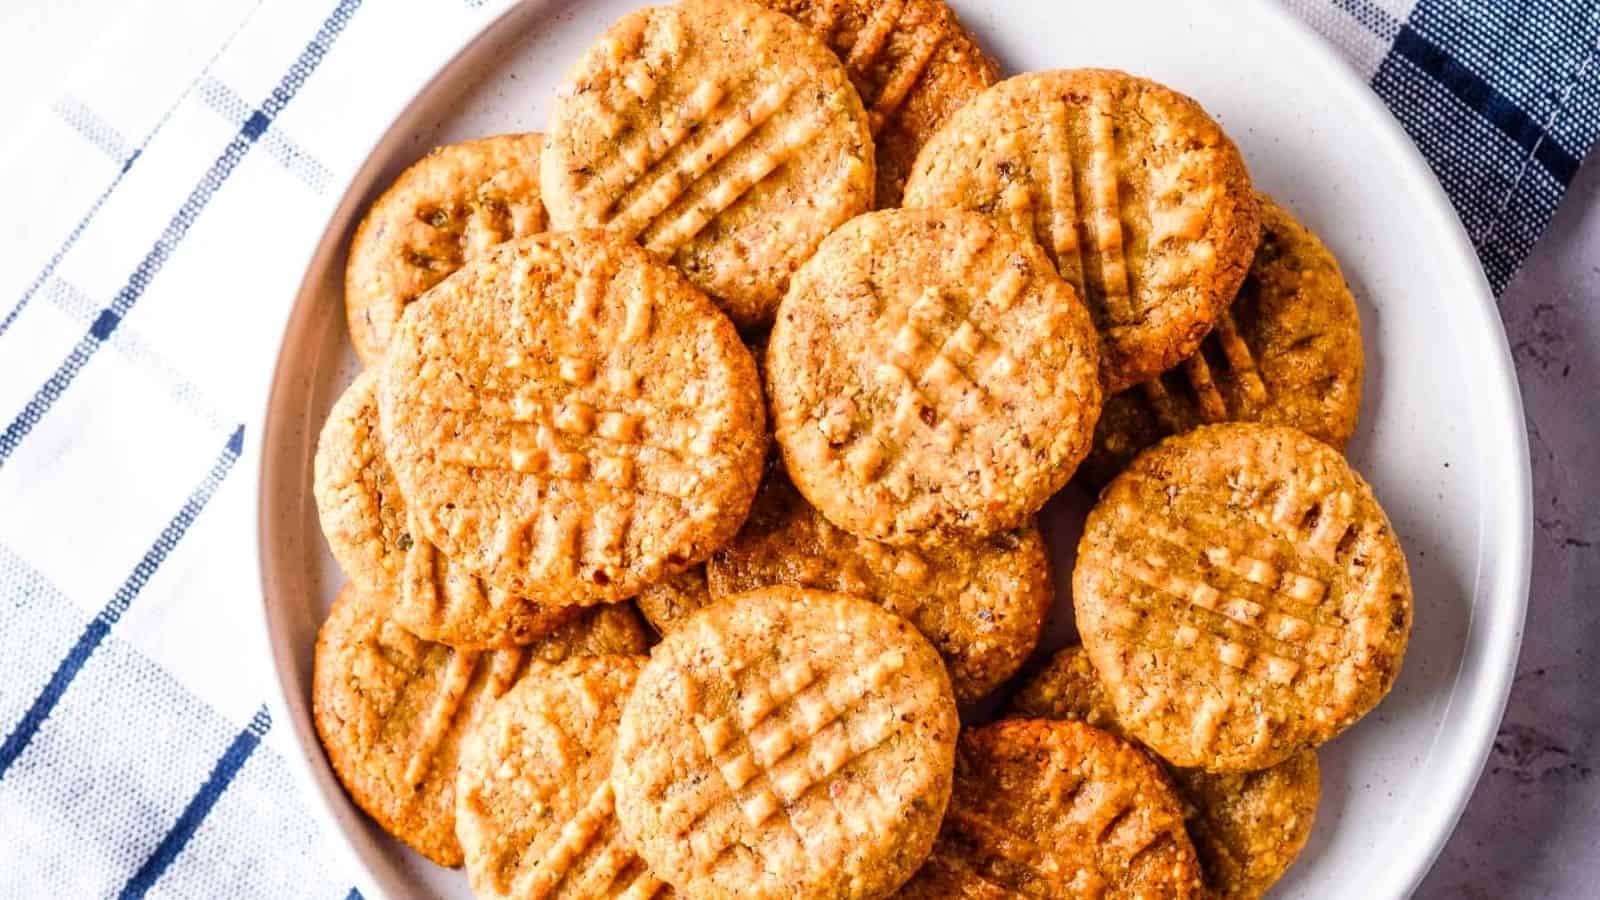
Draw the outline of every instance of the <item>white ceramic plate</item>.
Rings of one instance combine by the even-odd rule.
[[[1156,78],[1200,99],[1242,147],[1256,183],[1287,204],[1332,246],[1361,305],[1368,362],[1362,423],[1349,455],[1375,487],[1408,551],[1418,601],[1411,647],[1397,688],[1373,715],[1323,750],[1323,801],[1310,845],[1275,897],[1338,897],[1357,884],[1370,899],[1404,897],[1425,874],[1469,797],[1495,732],[1513,672],[1525,610],[1531,531],[1527,443],[1516,383],[1498,313],[1464,233],[1425,163],[1385,109],[1320,39],[1273,5],[1122,0],[1108,5],[1027,0],[954,0],[953,5],[1008,72],[1089,65],[1113,66]],[[319,423],[357,366],[345,336],[341,290],[344,247],[365,203],[425,146],[497,132],[541,129],[553,87],[593,37],[637,0],[532,0],[510,10],[423,83],[351,182],[309,265],[285,333],[261,439],[259,533],[266,628],[306,790],[334,836],[352,850],[369,897],[469,896],[463,876],[432,867],[380,833],[351,806],[327,766],[309,720],[309,687],[314,634],[342,578],[324,548],[311,495],[311,461]],[[1052,539],[1064,564],[1082,499],[1065,498],[1051,508]]]

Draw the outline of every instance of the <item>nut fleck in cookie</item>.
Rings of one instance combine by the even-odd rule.
[[[723,600],[688,618],[657,646],[624,710],[613,775],[617,812],[625,833],[656,874],[690,896],[867,898],[884,896],[906,880],[929,852],[948,798],[958,718],[947,675],[934,649],[907,622],[864,600],[821,592],[776,586]]]
[[[632,689],[644,657],[592,656],[534,670],[496,703],[463,742],[457,780],[457,833],[464,848],[468,877],[475,897],[527,900],[534,898],[649,898],[671,894],[624,842],[616,821],[611,776],[612,758],[622,706]]]
[[[349,577],[367,593],[389,598],[388,616],[421,638],[458,647],[479,648],[507,647],[531,643],[573,617],[577,608],[545,607],[485,583],[447,558],[418,533],[384,455],[378,424],[375,374],[363,371],[337,401],[321,431],[314,466],[314,491],[323,530],[334,556]]]
[[[1209,895],[1226,900],[1253,900],[1264,895],[1296,859],[1310,836],[1320,795],[1319,764],[1314,750],[1300,751],[1281,763],[1256,772],[1216,774],[1196,769],[1170,769],[1168,773],[1185,807],[1186,826],[1199,858]],[[1020,716],[1081,721],[1125,738],[1115,709],[1082,647],[1071,647],[1058,652],[1012,701],[1012,713]]]
[[[876,148],[877,173],[876,202],[879,208],[897,207],[917,152],[949,116],[998,80],[999,70],[942,0],[756,0],[762,5],[792,16],[828,44],[841,59],[866,106]]]
[[[1105,732],[1078,722],[1012,719],[965,731],[959,741],[953,794],[940,836],[928,863],[897,896],[905,898],[984,897],[1083,898],[1181,898],[1201,896],[1201,877],[1196,855],[1183,826],[1181,805],[1159,766],[1135,747]]]
[[[503,245],[459,271],[409,308],[396,334],[377,389],[385,453],[421,532],[451,559],[506,590],[554,605],[588,604],[630,598],[645,585],[698,562],[736,533],[758,486],[767,442],[756,366],[728,319],[676,272],[613,233],[549,233]]]
[[[352,240],[346,271],[345,298],[350,336],[362,363],[371,366],[381,359],[404,307],[469,260],[497,243],[545,231],[545,215],[538,184],[541,135],[532,133],[500,135],[437,148],[405,170],[372,205]]]
[[[1087,312],[1035,243],[974,213],[955,210],[888,210],[860,216],[831,235],[796,277],[770,336],[766,371],[776,433],[788,473],[803,495],[834,524],[853,534],[899,546],[974,540],[1023,525],[1070,476],[1087,451],[1101,400],[1097,374],[1098,342]]]
[[[1258,241],[1258,210],[1243,159],[1229,139],[1193,100],[1151,81],[1109,70],[1082,69],[1023,74],[999,83],[952,116],[921,152],[906,187],[905,206],[976,209],[1038,238],[1063,276],[1087,301],[1104,342],[1103,374],[1107,390],[1116,392],[1154,377],[1194,353],[1220,313],[1238,292]]]
[[[873,205],[874,153],[866,113],[841,64],[821,42],[789,17],[739,0],[687,0],[673,5],[640,10],[616,22],[581,59],[555,99],[540,181],[552,220],[560,228],[604,226],[634,240],[677,267],[746,328],[769,323],[791,275],[832,229]]]
[[[1368,712],[1386,695],[1399,672],[1411,625],[1412,595],[1405,558],[1386,516],[1368,487],[1336,450],[1290,427],[1237,423],[1202,427],[1166,440],[1144,453],[1106,488],[1087,520],[1073,577],[1074,606],[1083,644],[1109,691],[1124,729],[1175,765],[1223,772],[1259,770],[1329,740]]]
[[[700,590],[701,603],[778,583],[852,594],[873,601],[907,620],[935,646],[946,663],[957,700],[966,704],[982,698],[1017,671],[1035,645],[1054,594],[1046,546],[1037,528],[1031,524],[974,541],[928,549],[901,549],[853,536],[831,525],[797,493],[780,471],[765,480],[746,523],[732,543],[713,554],[705,567],[709,590]]]
[[[455,834],[455,777],[462,736],[486,713],[490,705],[518,680],[533,657],[552,663],[582,653],[642,654],[647,647],[642,625],[627,607],[606,607],[585,614],[532,647],[491,651],[458,650],[417,638],[385,616],[383,599],[346,585],[319,632],[314,659],[313,706],[316,728],[332,767],[354,801],[384,829],[439,865],[459,866],[463,855]]]
[[[1162,376],[1108,398],[1097,427],[1093,448],[1079,471],[1092,485],[1103,485],[1141,451],[1166,436],[1208,423],[1252,421],[1296,427],[1339,449],[1355,431],[1360,403],[1364,358],[1358,309],[1333,255],[1313,233],[1267,196],[1259,195],[1262,222],[1261,241],[1239,296],[1221,316],[1199,351]]]

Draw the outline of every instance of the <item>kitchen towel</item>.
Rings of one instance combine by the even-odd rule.
[[[0,130],[0,247],[0,681],[0,898],[139,896],[263,898],[359,896],[357,874],[299,793],[287,761],[293,749],[271,715],[271,679],[256,630],[259,591],[250,517],[255,486],[245,436],[257,423],[283,324],[310,245],[393,108],[462,41],[511,4],[507,0],[183,0],[134,6],[57,70],[37,72],[38,113]],[[1285,0],[1284,5],[1328,39],[1395,112],[1452,197],[1497,293],[1545,227],[1600,127],[1600,3],[1571,0]]]

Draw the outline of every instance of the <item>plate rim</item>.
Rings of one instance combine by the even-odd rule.
[[[1229,12],[1247,11],[1257,22],[1289,38],[1352,110],[1405,168],[1404,177],[1427,201],[1425,212],[1441,242],[1453,251],[1448,265],[1465,273],[1473,298],[1459,298],[1460,311],[1476,315],[1476,322],[1452,333],[1478,336],[1492,368],[1484,382],[1498,389],[1485,399],[1487,420],[1515,425],[1496,449],[1512,477],[1493,492],[1480,490],[1491,466],[1479,475],[1480,496],[1501,501],[1494,510],[1479,506],[1480,542],[1495,540],[1493,550],[1480,546],[1480,565],[1474,591],[1489,601],[1471,608],[1445,720],[1457,714],[1467,740],[1448,781],[1451,800],[1425,814],[1419,832],[1426,845],[1410,857],[1397,896],[1409,896],[1427,875],[1455,830],[1485,766],[1513,684],[1526,621],[1532,561],[1532,478],[1525,418],[1515,366],[1499,308],[1466,231],[1437,178],[1395,116],[1325,38],[1274,0],[1252,0],[1228,7]],[[504,39],[515,21],[535,21],[557,0],[511,0],[438,54],[436,67],[420,70],[414,86],[385,112],[385,124],[361,150],[360,162],[346,177],[317,237],[294,264],[301,274],[275,337],[277,347],[271,376],[245,443],[255,459],[255,489],[249,497],[249,535],[257,562],[257,627],[272,668],[271,712],[289,724],[294,743],[286,762],[314,821],[329,835],[364,896],[387,899],[389,892],[357,845],[362,839],[347,826],[351,805],[322,755],[310,715],[295,716],[288,673],[296,665],[276,633],[264,534],[270,531],[265,496],[273,466],[264,450],[279,396],[301,367],[285,353],[284,341],[315,291],[313,266],[323,254],[336,253],[355,209],[387,161],[376,158],[389,143],[402,142],[421,101],[472,65],[478,46]],[[1462,678],[1471,676],[1474,702],[1464,713],[1455,711]],[[1494,530],[1481,525],[1492,511],[1503,524]]]

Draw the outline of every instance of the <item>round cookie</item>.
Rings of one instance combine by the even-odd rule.
[[[958,747],[954,788],[940,837],[927,864],[897,896],[911,900],[954,897],[1117,898],[1181,898],[1202,896],[1199,864],[1183,825],[1181,805],[1159,766],[1138,749],[1105,732],[1077,722],[1011,719],[964,731]]]
[[[437,148],[405,170],[368,210],[351,243],[346,270],[345,299],[349,332],[358,356],[366,366],[380,361],[405,306],[464,264],[497,243],[545,231],[545,215],[538,184],[541,134],[528,133],[500,135]]]
[[[1088,449],[1101,398],[1097,376],[1098,342],[1087,312],[1035,243],[975,213],[953,210],[887,210],[860,216],[831,235],[796,277],[769,340],[766,372],[776,434],[788,473],[806,499],[834,524],[853,534],[899,546],[969,541],[1021,526],[1068,480]]]
[[[1073,576],[1074,607],[1082,642],[1107,687],[1124,729],[1175,765],[1225,772],[1264,769],[1334,737],[1379,703],[1398,675],[1411,626],[1412,594],[1405,558],[1388,520],[1369,488],[1336,450],[1292,428],[1243,423],[1205,426],[1166,440],[1144,453],[1108,486],[1087,518]]]
[[[999,68],[941,0],[755,0],[762,5],[793,17],[833,49],[845,66],[866,107],[876,151],[876,203],[879,208],[899,207],[906,180],[919,150],[949,116],[998,80]]]
[[[1196,769],[1169,768],[1168,773],[1185,808],[1187,830],[1198,855],[1209,895],[1223,900],[1254,900],[1264,895],[1292,864],[1310,837],[1320,796],[1320,773],[1316,751],[1303,750],[1277,765],[1256,772],[1216,774]],[[1059,651],[1011,702],[1011,713],[1018,716],[1081,721],[1124,738],[1115,709],[1082,647],[1070,647]]]
[[[1113,70],[1082,69],[1028,73],[1003,81],[954,114],[920,152],[905,190],[906,207],[977,209],[1037,238],[1067,281],[1086,299],[1104,343],[1103,376],[1108,392],[1116,392],[1159,375],[1193,353],[1241,285],[1258,241],[1259,212],[1242,157],[1221,129],[1193,100],[1154,82]]]
[[[455,778],[462,737],[523,674],[532,660],[554,663],[576,655],[643,653],[648,646],[643,626],[627,607],[606,607],[590,611],[530,647],[489,651],[459,650],[417,638],[384,615],[384,599],[367,594],[350,584],[341,591],[319,632],[314,658],[312,703],[316,729],[332,767],[355,803],[384,829],[438,865],[460,866],[463,852],[455,834]]]
[[[646,585],[702,560],[738,530],[758,486],[767,444],[761,391],[754,362],[727,318],[676,272],[613,233],[546,233],[502,245],[446,280],[408,310],[395,337],[377,389],[385,453],[422,534],[453,560],[500,588],[553,605],[589,604],[629,598]]]
[[[697,565],[644,589],[635,600],[639,610],[658,634],[664,635],[686,617],[711,603],[705,566]],[[756,503],[760,503],[761,495],[758,491]]]
[[[831,525],[799,495],[781,472],[772,472],[764,482],[743,528],[729,545],[713,553],[705,568],[709,590],[701,591],[702,603],[775,583],[852,594],[872,601],[911,622],[936,648],[945,661],[958,703],[969,703],[982,699],[1015,673],[1034,648],[1054,595],[1047,550],[1038,529],[1032,523],[972,542],[919,550],[901,549],[855,537]]]
[[[688,896],[868,898],[884,896],[909,878],[930,849],[948,798],[958,718],[947,675],[934,649],[907,622],[860,598],[774,586],[721,601],[690,617],[656,646],[623,713],[613,776],[617,813],[624,832],[653,871]]]
[[[672,893],[623,842],[614,813],[614,796],[610,781],[612,757],[622,705],[632,689],[644,657],[593,655],[542,668],[501,697],[463,742],[456,784],[457,834],[464,848],[467,873],[474,897],[512,900],[606,898],[624,896],[641,900]]]
[[[1108,398],[1096,429],[1093,447],[1078,476],[1096,487],[1104,484],[1142,451],[1165,436],[1224,421],[1249,421],[1292,426],[1341,449],[1355,430],[1361,399],[1364,358],[1358,309],[1335,258],[1319,238],[1267,195],[1258,194],[1261,211],[1261,241],[1242,288],[1197,352],[1163,375]]]
[[[689,0],[639,11],[618,20],[578,62],[556,99],[541,167],[541,184],[552,221],[562,229],[606,226],[670,262],[715,299],[742,328],[768,325],[792,274],[832,229],[873,205],[873,146],[865,110],[843,67],[825,46],[791,18],[740,0]]]
[[[320,435],[314,465],[314,492],[321,524],[333,555],[349,578],[369,594],[389,598],[388,617],[423,639],[466,648],[500,648],[531,643],[575,616],[576,608],[546,607],[487,584],[442,554],[418,532],[384,455],[378,424],[375,374],[363,371],[334,405]]]

